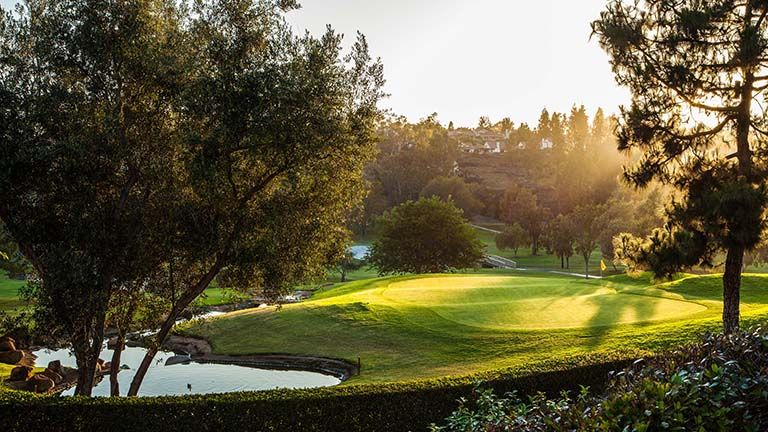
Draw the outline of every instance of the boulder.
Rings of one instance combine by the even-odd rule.
[[[24,357],[23,351],[17,350],[14,351],[0,352],[0,363],[9,364],[14,365],[20,362]]]
[[[16,346],[15,341],[11,338],[6,337],[2,339],[0,339],[0,352],[3,352],[16,351]]]
[[[26,366],[17,366],[11,370],[10,377],[9,375],[8,381],[25,381],[29,379],[32,375],[33,368]]]
[[[105,362],[103,359],[99,358],[98,360],[97,358],[96,371],[97,373],[106,371],[105,370]]]
[[[54,381],[50,378],[46,376],[41,374],[37,374],[32,377],[28,380],[30,388],[37,393],[46,393],[55,387]]]
[[[63,369],[60,361],[59,360],[55,360],[48,363],[47,369],[60,375],[63,375]]]
[[[63,380],[63,377],[59,374],[49,369],[47,369],[42,372],[38,375],[43,375],[49,378],[57,385],[61,384]]]

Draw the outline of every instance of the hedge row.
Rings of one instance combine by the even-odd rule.
[[[629,364],[629,360],[582,357],[575,361],[578,367],[523,375],[508,371],[485,375],[425,380],[405,383],[356,385],[302,390],[281,390],[178,397],[106,398],[43,397],[17,392],[0,393],[0,431],[147,431],[221,431],[226,430],[279,431],[425,431],[431,423],[440,422],[457,408],[457,399],[471,395],[476,383],[481,380],[499,394],[515,390],[521,394],[545,393],[551,395],[585,386],[600,390],[608,381],[609,372],[622,369]],[[530,367],[539,370],[549,367],[545,362]],[[553,362],[562,368],[563,362]]]

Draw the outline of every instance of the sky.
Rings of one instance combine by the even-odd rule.
[[[474,126],[483,114],[495,121],[508,116],[517,124],[525,122],[535,125],[542,108],[567,113],[574,104],[584,104],[591,113],[601,106],[609,113],[617,112],[618,106],[629,102],[629,93],[615,84],[608,58],[595,39],[590,41],[591,23],[605,7],[605,0],[302,0],[302,10],[290,12],[288,18],[296,30],[306,30],[319,35],[329,23],[351,41],[358,30],[366,35],[373,55],[381,57],[387,82],[386,91],[391,95],[383,105],[415,122],[436,111],[442,124],[452,121],[458,126]]]
[[[346,36],[346,43],[352,43],[358,30],[367,36],[372,55],[382,58],[387,84],[385,90],[391,95],[381,106],[414,122],[435,112],[443,124],[453,121],[456,126],[475,126],[480,116],[489,116],[493,122],[509,116],[517,125],[524,121],[535,126],[541,109],[567,113],[574,104],[584,104],[591,113],[600,106],[610,113],[617,112],[618,106],[629,102],[628,92],[615,84],[607,56],[594,39],[590,41],[590,24],[605,6],[606,0],[301,0],[302,9],[289,13],[287,18],[296,31],[320,35],[328,24]],[[0,4],[7,8],[15,0],[0,0]]]

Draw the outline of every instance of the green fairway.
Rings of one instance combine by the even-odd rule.
[[[23,306],[23,302],[18,298],[18,290],[25,285],[25,281],[10,279],[4,274],[0,272],[0,311],[8,311]]]
[[[393,277],[357,281],[323,290],[304,303],[236,312],[212,321],[188,328],[184,332],[209,339],[216,353],[239,355],[261,353],[283,353],[326,356],[354,361],[360,356],[364,372],[350,382],[380,382],[487,371],[505,367],[524,367],[533,362],[557,360],[567,362],[570,357],[614,353],[634,357],[693,340],[703,332],[719,330],[721,309],[719,276],[692,277],[654,286],[646,279],[633,279],[623,275],[600,280],[591,280],[541,273],[488,271],[479,274]],[[749,275],[743,279],[742,310],[747,323],[768,318],[768,277]]]

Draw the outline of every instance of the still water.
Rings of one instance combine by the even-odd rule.
[[[159,352],[147,373],[140,391],[140,396],[152,396],[221,393],[240,391],[253,391],[280,388],[311,388],[337,385],[341,382],[337,377],[314,372],[273,370],[233,365],[207,364],[193,362],[185,364],[165,365],[167,359],[174,356],[174,352]],[[123,395],[127,392],[132,378],[145,353],[145,349],[140,347],[128,347],[122,352],[121,365],[127,365],[129,369],[123,370],[119,373],[120,390]],[[75,359],[68,349],[56,350],[41,349],[33,353],[38,356],[36,366],[45,367],[50,361],[60,360],[63,366],[76,367]],[[108,375],[93,390],[93,396],[109,396],[110,390]],[[101,358],[107,361],[111,360],[112,350],[104,349]],[[64,395],[74,394],[74,389],[69,389]]]

